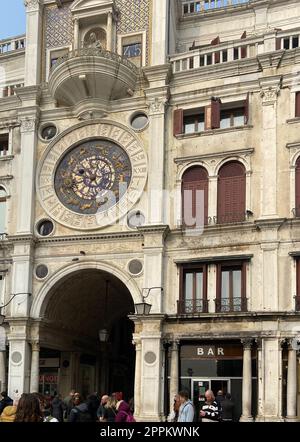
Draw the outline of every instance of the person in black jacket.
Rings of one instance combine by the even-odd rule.
[[[232,422],[234,419],[234,409],[235,405],[231,398],[231,394],[230,393],[226,393],[225,398],[222,402],[222,421],[227,422]]]
[[[0,416],[2,412],[7,406],[12,406],[13,404],[13,400],[8,396],[7,392],[1,392],[1,396],[2,398],[0,402]]]
[[[51,415],[55,418],[60,422],[63,422],[63,416],[65,408],[66,408],[63,401],[61,399],[60,395],[56,395],[52,401],[51,404]]]

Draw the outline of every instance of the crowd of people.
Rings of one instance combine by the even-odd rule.
[[[0,411],[0,422],[135,422],[134,416],[133,399],[126,403],[121,392],[112,393],[112,395],[103,395],[100,399],[97,393],[91,394],[84,400],[81,395],[73,389],[68,396],[63,400],[58,394],[53,397],[43,395],[38,393],[22,394],[20,398],[11,399],[6,392],[1,392]]]
[[[219,390],[215,398],[214,394],[212,390],[207,390],[205,393],[205,403],[200,407],[199,416],[195,411],[194,403],[188,398],[188,392],[182,391],[175,395],[174,400],[173,409],[169,416],[168,421],[173,422],[230,422],[234,421],[234,402],[232,401],[230,393],[223,394],[223,391]]]
[[[20,398],[11,399],[6,392],[1,392],[0,411],[0,422],[118,422],[135,422],[134,415],[134,408],[133,399],[127,402],[123,398],[122,392],[117,392],[110,395],[105,394],[100,398],[97,393],[91,394],[84,400],[81,395],[73,389],[68,396],[63,400],[58,394],[51,398],[38,393],[22,394]],[[172,411],[168,418],[168,422],[194,422],[198,421],[205,422],[229,422],[234,420],[234,403],[229,392],[224,395],[222,391],[219,391],[216,398],[211,390],[205,391],[205,402],[201,407],[199,413],[195,412],[195,408],[186,391],[180,391],[174,398],[174,403]]]

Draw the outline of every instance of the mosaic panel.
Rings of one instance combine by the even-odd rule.
[[[63,4],[63,6],[59,8],[55,5],[48,6],[45,10],[45,20],[46,24],[45,29],[46,29],[45,36],[45,45],[47,49],[70,45],[72,42],[73,37],[73,33],[72,18],[70,9],[71,3],[66,3],[68,4]]]
[[[149,38],[150,18],[151,0],[116,0],[115,2],[120,12],[119,21],[117,27],[117,32],[120,34],[125,34],[133,32],[143,31],[147,31],[147,62],[148,64],[149,50]]]

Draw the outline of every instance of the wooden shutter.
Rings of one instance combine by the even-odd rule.
[[[245,212],[246,208],[245,205],[246,181],[244,168],[239,162],[232,162],[223,166],[220,171],[218,186],[218,222],[221,223],[239,222],[245,220]]]
[[[247,46],[242,46],[241,49],[241,57],[242,59],[247,57]]]
[[[178,135],[183,133],[183,109],[176,109],[173,114],[173,132],[174,136]]]
[[[295,196],[296,208],[296,216],[299,217],[300,215],[300,157],[299,157],[296,164],[296,168],[295,185]],[[299,294],[300,296],[300,293]]]
[[[215,64],[221,63],[220,62],[220,52],[215,52],[214,54],[215,60]]]
[[[296,298],[298,298],[298,301],[296,305],[300,306],[299,299],[300,301],[300,258],[298,257],[297,256],[296,263],[296,279],[297,277],[296,286],[296,290],[297,290],[296,294]],[[299,310],[299,308],[296,309]]]
[[[249,93],[248,91],[247,95],[244,105],[244,124],[247,125],[249,120]]]
[[[220,101],[217,97],[217,99],[213,99],[212,97],[211,102],[211,128],[214,129],[221,127],[220,126]]]
[[[300,117],[300,92],[297,92],[295,95],[295,117]]]
[[[204,168],[199,166],[195,166],[187,170],[183,176],[182,189],[182,215],[183,223],[185,218],[184,213],[185,203],[184,199],[185,191],[192,191],[192,208],[188,207],[187,208],[189,215],[191,212],[193,217],[197,216],[196,215],[196,192],[200,190],[204,191],[204,224],[208,224],[208,176],[207,172]],[[192,225],[187,227],[192,228]]]
[[[241,39],[243,39],[247,38],[247,33],[245,30],[241,36]]]
[[[281,38],[276,38],[276,50],[280,50],[281,48]]]

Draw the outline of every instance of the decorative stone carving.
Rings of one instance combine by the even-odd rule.
[[[271,87],[271,86],[267,89],[262,89],[260,93],[263,103],[263,105],[273,105],[276,101],[280,91],[280,87],[279,85],[276,87]]]
[[[42,5],[41,0],[25,0],[24,3],[25,8],[26,6],[27,12],[31,12],[35,10],[39,10],[37,9]]]
[[[252,348],[253,343],[253,339],[251,338],[244,338],[246,339],[241,339],[241,342],[244,348],[244,350],[248,350]]]
[[[167,99],[165,98],[160,98],[156,97],[156,98],[149,100],[149,115],[157,115],[164,114],[165,110],[166,102],[167,104]]]
[[[34,132],[36,129],[37,120],[35,119],[28,119],[30,118],[21,120],[21,133],[32,132]]]
[[[31,344],[32,351],[36,351],[38,352],[40,351],[40,347],[39,342],[35,341],[32,341]]]
[[[139,199],[146,183],[148,167],[146,154],[141,144],[134,134],[126,128],[114,122],[105,121],[96,123],[95,122],[81,123],[55,139],[48,147],[43,156],[39,164],[37,174],[37,183],[38,195],[42,205],[51,218],[68,227],[83,230],[97,229],[112,224],[118,219],[125,215]],[[100,144],[105,141],[109,140],[122,148],[129,158],[131,165],[131,179],[126,191],[116,205],[107,207],[94,213],[76,213],[62,203],[55,192],[54,183],[57,166],[73,146],[77,145],[81,142],[86,142],[89,140],[98,140]]]
[[[73,31],[72,18],[70,8],[70,3],[66,3],[68,4],[64,4],[59,8],[55,5],[47,5],[45,12],[45,42],[46,48],[56,48],[66,46],[71,44],[73,39]]]
[[[84,47],[89,48],[94,48],[105,49],[106,47],[106,33],[103,29],[99,28],[95,28],[90,31],[85,35],[84,40]]]

